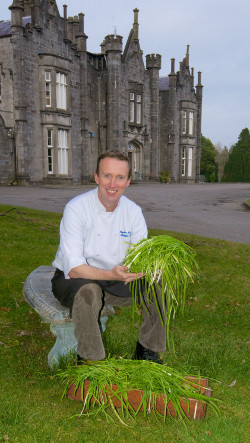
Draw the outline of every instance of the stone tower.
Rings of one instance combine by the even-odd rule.
[[[197,147],[196,168],[196,177],[195,181],[199,184],[200,178],[200,168],[201,148],[201,130],[202,110],[202,98],[203,86],[201,83],[201,73],[199,70],[198,75],[198,83],[196,86],[196,93],[198,105],[197,106],[197,129],[196,133],[197,139]]]
[[[79,160],[79,156],[81,160],[80,164],[81,166],[79,174],[81,177],[82,182],[87,182],[89,179],[89,156],[85,154],[88,152],[88,147],[87,110],[87,47],[86,42],[88,38],[84,31],[84,14],[80,12],[79,17],[79,27],[76,31],[75,35],[76,43],[76,49],[79,56],[79,60],[80,64],[79,68],[80,80],[80,100],[81,104],[80,111],[80,120],[81,135],[80,150],[79,154],[75,156],[76,165]]]
[[[121,64],[122,42],[122,36],[112,34],[105,37],[105,51],[107,56],[106,60],[107,72],[107,149],[122,149],[122,131],[121,108]]]
[[[175,180],[175,174],[176,166],[175,166],[179,159],[179,156],[174,146],[179,145],[179,135],[178,126],[176,123],[178,108],[177,94],[176,92],[177,76],[175,72],[175,60],[173,57],[171,60],[171,71],[169,75],[169,95],[168,118],[168,142],[167,140],[168,146],[168,162],[167,162],[169,166],[170,180],[173,181]]]
[[[25,52],[24,48],[23,29],[23,24],[22,19],[24,11],[24,6],[22,6],[18,0],[13,0],[12,4],[9,8],[11,11],[11,23],[12,41],[13,53],[16,55],[13,58],[13,89],[14,111],[14,118],[16,126],[15,130],[16,134],[15,140],[16,146],[17,181],[21,183],[25,182],[29,177],[29,149],[27,137],[28,132],[27,127],[27,100],[25,88],[25,61],[23,55]]]
[[[151,157],[150,161],[151,165],[151,178],[154,179],[158,178],[159,174],[159,133],[160,127],[159,104],[159,71],[161,68],[161,55],[157,54],[153,54],[149,55],[146,55],[146,67],[149,72],[150,84],[150,97],[151,127],[151,137],[150,141],[151,145]]]

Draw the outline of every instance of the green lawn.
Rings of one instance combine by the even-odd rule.
[[[247,349],[249,345],[248,328],[248,309],[250,286],[249,268],[250,262],[250,246],[185,234],[151,230],[150,235],[166,233],[186,242],[196,250],[201,274],[195,283],[189,287],[185,313],[174,320],[171,327],[175,342],[175,356],[171,350],[164,353],[163,361],[173,367],[183,369],[188,372],[199,372],[210,379],[214,397],[221,399],[221,416],[217,416],[209,407],[204,421],[188,423],[186,428],[179,422],[169,419],[165,424],[160,417],[150,416],[146,419],[139,414],[135,423],[128,421],[128,427],[122,426],[111,412],[114,422],[109,424],[103,416],[71,418],[81,412],[82,404],[61,398],[63,384],[47,367],[47,354],[55,342],[47,324],[42,323],[40,318],[23,299],[22,289],[26,276],[38,266],[51,264],[58,246],[60,214],[19,208],[11,211],[0,217],[1,264],[0,269],[0,341],[1,363],[0,416],[0,441],[32,443],[56,442],[169,442],[193,442],[244,443],[249,441],[248,415],[249,405],[249,362]],[[131,308],[124,308],[110,318],[104,339],[107,351],[112,356],[132,356],[138,336],[138,318],[133,327]],[[10,206],[0,205],[0,215],[9,210]]]

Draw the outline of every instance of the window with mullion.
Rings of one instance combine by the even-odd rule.
[[[194,113],[195,112],[191,111],[189,113],[189,135],[194,135]]]
[[[56,100],[57,108],[60,109],[67,109],[67,78],[65,74],[58,72],[56,74]]]
[[[129,119],[130,123],[134,123],[135,121],[135,95],[134,93],[130,93],[130,112]]]
[[[194,134],[194,111],[190,111],[182,110],[181,113],[181,133],[182,135],[186,135],[193,136]]]
[[[58,130],[58,174],[65,175],[67,175],[69,167],[68,166],[68,153],[69,149],[68,144],[68,131],[64,130]]]
[[[182,148],[181,153],[181,176],[185,176],[186,170],[186,149],[184,148]]]
[[[141,110],[142,102],[141,104],[142,98],[140,94],[137,94],[137,98],[136,113],[136,123],[141,125],[142,121],[141,114],[142,116]]]
[[[187,113],[186,111],[182,111],[182,134],[186,134],[187,132]]]
[[[142,95],[135,92],[130,92],[129,114],[129,122],[132,124],[142,125]]]
[[[46,107],[51,107],[51,72],[49,71],[45,71],[45,99]]]
[[[51,129],[47,129],[47,152],[48,170],[48,174],[53,174],[53,130]]]
[[[187,168],[188,170],[188,177],[192,177],[192,163],[193,151],[192,147],[189,147],[188,150],[188,166],[187,164],[188,168]]]

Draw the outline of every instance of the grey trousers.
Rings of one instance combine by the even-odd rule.
[[[107,304],[114,306],[124,306],[132,304],[132,297],[125,298],[112,295],[106,292],[104,293],[98,284],[90,283],[81,287],[75,295],[72,310],[72,316],[75,334],[78,344],[77,353],[82,358],[90,360],[101,360],[105,358],[105,352],[98,320],[102,307]],[[166,323],[163,325],[154,302],[147,304],[147,310],[144,306],[142,309],[143,322],[140,328],[139,335],[139,342],[145,347],[156,352],[161,352],[166,350]],[[157,290],[157,297],[160,308],[162,305],[162,297],[161,290]]]

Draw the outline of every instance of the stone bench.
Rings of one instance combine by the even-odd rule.
[[[62,306],[58,300],[53,295],[51,287],[51,278],[53,277],[55,270],[52,266],[40,266],[32,272],[25,281],[23,290],[25,299],[30,305],[39,315],[43,321],[50,324],[50,330],[56,337],[56,341],[53,347],[48,354],[48,364],[50,368],[58,366],[60,357],[69,355],[75,353],[77,348],[77,341],[74,334],[74,325],[69,313],[69,308]],[[114,310],[112,306],[105,306],[102,310],[100,320],[100,327],[102,332],[104,332],[106,328],[106,323],[110,314],[114,314]]]

